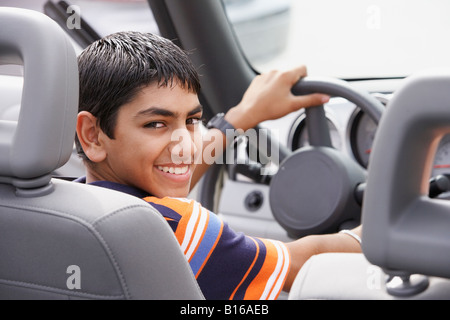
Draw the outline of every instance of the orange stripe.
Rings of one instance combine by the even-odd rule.
[[[191,204],[188,208],[184,208],[184,210],[182,211],[177,211],[178,213],[182,215],[182,217],[179,222],[178,225],[175,235],[180,245],[182,245],[185,235],[187,228],[187,226],[190,220],[193,213],[193,208],[194,204],[192,202]]]
[[[249,272],[250,273],[258,258],[260,249],[258,243],[253,238],[249,237],[255,244],[257,249],[256,254],[253,261],[251,265],[244,276],[241,281],[235,289],[229,299],[229,300],[233,300],[235,295],[237,291],[248,276]]]
[[[156,204],[162,205],[171,209],[181,215],[181,219],[178,223],[177,229],[175,233],[176,238],[180,245],[182,244],[185,234],[187,226],[191,217],[193,211],[194,201],[186,202],[177,199],[166,197],[164,198],[148,197],[143,199]]]
[[[249,285],[244,298],[246,300],[256,300],[260,299],[263,293],[267,283],[267,281],[273,272],[276,266],[278,260],[278,256],[277,251],[275,247],[271,242],[264,239],[258,239],[263,242],[266,247],[266,255],[265,260],[262,266],[260,271]]]
[[[194,228],[191,238],[186,250],[186,254],[190,249],[190,247],[194,239],[200,222],[203,214],[204,214],[203,210],[200,206],[199,208],[199,214],[197,222],[195,227]],[[207,217],[206,221],[204,225],[204,228],[201,235],[199,240],[189,260],[189,262],[191,261],[195,254],[206,232],[209,221],[209,215],[207,215]]]
[[[191,235],[187,234],[188,230],[188,225],[191,219],[192,219],[193,211],[192,209],[188,214],[189,215],[183,216],[183,217],[180,221],[180,223],[182,219],[183,221],[183,225],[182,229],[179,234],[181,235],[182,232],[183,236],[184,237],[180,237],[179,242],[182,247],[186,237],[190,237],[188,242],[184,250],[184,252],[185,256],[187,252],[191,243],[192,243],[192,234],[196,232],[195,231],[199,222],[200,218],[200,215],[198,215],[193,228],[192,231]],[[187,218],[183,220],[183,219],[185,216]],[[178,229],[177,227],[177,231],[176,235],[178,233]]]
[[[214,244],[204,261],[202,265],[199,269],[196,275],[195,274],[195,278],[197,278],[206,264],[209,259],[211,255],[214,251],[221,237],[223,230],[223,221],[221,221],[221,225],[219,233]]]

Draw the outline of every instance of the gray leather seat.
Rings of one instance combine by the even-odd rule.
[[[0,120],[0,299],[204,299],[187,262],[169,226],[158,212],[138,198],[110,190],[50,178],[50,174],[65,163],[71,154],[74,139],[78,97],[78,73],[75,53],[65,34],[56,23],[40,13],[20,9],[0,8],[0,64],[23,64],[25,76],[21,110],[18,122]]]
[[[347,253],[328,253],[315,256],[309,259],[300,271],[294,282],[289,295],[289,300],[404,300],[408,299],[415,300],[446,300],[450,299],[450,280],[444,278],[434,277],[430,277],[428,288],[415,294],[400,296],[393,295],[388,292],[387,288],[390,284],[387,282],[388,278],[383,269],[369,262],[363,254]]]

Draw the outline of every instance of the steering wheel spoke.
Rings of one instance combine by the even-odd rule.
[[[312,146],[317,146],[332,147],[332,143],[328,126],[328,123],[325,114],[324,106],[322,105],[316,107],[305,109],[306,119],[306,127],[308,131],[309,143]]]

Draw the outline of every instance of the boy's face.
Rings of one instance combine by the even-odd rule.
[[[101,135],[105,150],[106,156],[105,160],[97,165],[96,172],[103,179],[136,187],[146,191],[157,197],[169,196],[174,197],[185,197],[189,194],[191,177],[195,167],[196,156],[201,154],[202,142],[200,128],[202,109],[197,95],[182,88],[177,84],[172,87],[159,87],[155,85],[148,86],[139,92],[133,101],[122,106],[119,110],[113,139],[108,138],[105,134]]]

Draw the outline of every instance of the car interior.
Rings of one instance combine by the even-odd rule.
[[[306,1],[223,0],[140,0],[16,1],[2,0],[0,4],[0,251],[0,299],[132,299],[203,300],[203,295],[169,226],[155,209],[126,194],[71,182],[85,172],[74,148],[75,126],[78,104],[78,81],[77,54],[90,43],[115,30],[104,27],[125,28],[118,19],[138,21],[136,28],[161,34],[186,50],[201,73],[201,101],[207,119],[236,105],[255,76],[267,68],[283,66],[289,56],[288,50],[295,38],[286,28],[303,24],[295,19],[296,10],[312,10]],[[357,300],[450,299],[450,201],[450,143],[450,68],[430,63],[410,73],[402,73],[384,61],[393,71],[382,76],[376,73],[354,76],[327,75],[313,65],[310,74],[292,87],[292,94],[299,95],[318,92],[331,95],[330,102],[325,105],[294,112],[280,119],[262,123],[257,127],[261,135],[256,143],[244,135],[231,144],[236,162],[212,165],[190,196],[217,214],[235,230],[252,236],[270,238],[286,242],[312,234],[326,234],[363,225],[362,254],[332,253],[313,256],[301,269],[289,293],[280,294],[279,300]],[[377,18],[390,3],[374,6],[367,3],[359,4],[368,18],[366,28],[372,32],[380,26]],[[262,151],[255,156],[248,150],[264,148],[263,139],[278,156],[265,159]],[[103,13],[100,27],[94,23],[99,12]],[[304,64],[300,56],[289,64]],[[330,24],[335,17],[330,3]],[[370,61],[378,71],[380,61]],[[339,64],[337,52],[333,64]]]

